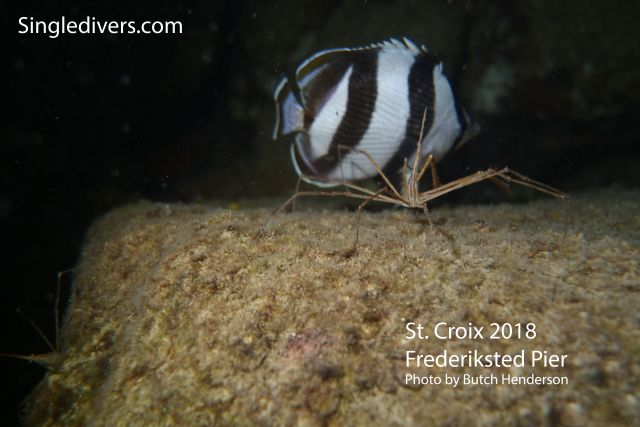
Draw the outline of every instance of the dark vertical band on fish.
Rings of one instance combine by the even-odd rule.
[[[325,174],[335,169],[338,165],[341,159],[349,153],[351,148],[357,146],[368,129],[374,110],[377,94],[377,80],[371,76],[376,76],[377,62],[377,52],[371,52],[360,56],[353,61],[351,74],[349,80],[346,111],[332,140],[328,152],[323,156],[314,161],[314,169],[317,173]]]
[[[425,54],[417,57],[411,68],[408,78],[410,112],[406,125],[405,137],[394,155],[385,166],[383,170],[386,174],[392,174],[399,171],[402,167],[405,159],[407,159],[415,152],[422,126],[422,121],[424,115],[425,121],[423,132],[425,136],[433,124],[435,109],[435,98],[434,83],[432,78],[425,78],[425,76],[432,76],[434,67],[437,65],[437,60],[433,55]]]

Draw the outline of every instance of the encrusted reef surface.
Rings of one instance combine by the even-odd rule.
[[[431,212],[432,226],[419,213],[398,209],[362,213],[359,250],[351,251],[355,229],[354,212],[317,208],[272,216],[268,209],[231,210],[201,205],[168,205],[141,203],[120,208],[97,221],[89,232],[79,266],[74,273],[73,294],[64,325],[62,352],[28,402],[27,423],[41,425],[470,425],[636,425],[640,424],[640,277],[640,192],[612,190],[574,196],[565,222],[565,204],[554,200],[472,207],[442,208]],[[465,354],[476,349],[480,354],[527,355],[525,367],[405,367],[407,350],[422,354]],[[464,377],[502,375],[568,378],[566,385],[445,385],[445,377]],[[490,340],[490,323],[535,324],[536,338]],[[484,327],[483,339],[435,339],[432,328],[438,323]],[[531,366],[530,354],[535,350],[566,356],[564,366]],[[429,340],[407,340],[406,322],[422,323]],[[406,374],[443,379],[443,384],[406,384]]]

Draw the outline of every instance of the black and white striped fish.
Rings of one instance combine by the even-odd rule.
[[[387,175],[401,171],[405,158],[411,163],[415,155],[423,118],[425,117],[421,155],[423,159],[431,153],[437,161],[443,157],[456,142],[462,143],[476,131],[469,123],[466,114],[458,107],[450,85],[443,73],[440,61],[423,46],[419,48],[405,37],[402,42],[394,39],[364,47],[331,49],[318,52],[300,64],[294,75],[280,81],[274,95],[277,112],[274,139],[292,135],[291,155],[295,170],[304,181],[323,187],[336,185],[343,181],[351,181],[374,177],[379,173],[367,157],[353,148],[368,152]]]

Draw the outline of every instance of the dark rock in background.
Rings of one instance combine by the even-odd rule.
[[[223,195],[233,197],[283,193],[289,191],[293,177],[285,147],[269,140],[273,118],[271,92],[285,71],[320,49],[342,46],[355,46],[404,35],[426,45],[440,56],[464,103],[484,130],[479,138],[459,152],[448,156],[440,169],[444,176],[453,179],[469,171],[487,167],[508,165],[567,190],[609,185],[616,182],[632,185],[638,181],[634,120],[638,113],[640,57],[634,51],[639,32],[635,23],[640,14],[638,5],[630,2],[613,9],[607,2],[485,2],[404,1],[400,2],[286,3],[245,2],[236,7],[237,28],[225,37],[225,48],[237,59],[229,65],[227,114],[234,125],[229,133],[215,135],[222,147],[239,144],[247,150],[229,167],[212,168],[199,177],[192,190],[206,197]],[[483,199],[468,192],[461,196],[470,201]],[[222,190],[217,183],[230,177],[232,182]]]
[[[366,44],[405,35],[437,52],[471,116],[483,126],[479,138],[444,158],[439,170],[445,181],[491,166],[508,166],[568,192],[618,185],[637,186],[640,180],[636,122],[640,112],[640,56],[635,52],[639,35],[640,6],[639,2],[574,1],[397,1],[251,1],[139,2],[125,6],[59,2],[10,4],[2,18],[10,45],[3,55],[3,101],[7,112],[0,117],[0,233],[6,254],[2,298],[9,305],[2,315],[8,338],[0,350],[21,353],[48,351],[30,325],[14,313],[19,306],[52,336],[52,314],[57,272],[73,266],[86,228],[99,215],[119,205],[142,198],[163,201],[185,201],[291,194],[295,181],[286,145],[270,140],[274,114],[272,92],[285,71],[319,49]],[[17,21],[22,15],[44,20],[60,19],[63,14],[67,19],[180,20],[184,26],[182,35],[64,35],[54,39],[41,35],[20,35]],[[440,203],[507,200],[501,191],[487,184],[450,195]],[[3,399],[16,405],[42,374],[37,368],[25,373],[22,361],[7,365],[19,378],[19,390]]]

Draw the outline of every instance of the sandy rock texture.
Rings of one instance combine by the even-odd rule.
[[[301,207],[297,212],[275,215],[263,208],[232,210],[201,205],[134,204],[109,213],[91,227],[74,279],[73,293],[64,324],[62,350],[29,401],[27,423],[41,425],[499,425],[630,425],[640,423],[640,215],[640,192],[610,190],[574,196],[568,208],[568,226],[563,202],[544,200],[524,205],[504,204],[490,206],[443,208],[431,212],[432,227],[422,214],[400,209],[366,212],[361,217],[361,246],[353,252],[355,213],[348,211]],[[565,367],[480,368],[406,368],[406,350],[429,354],[478,352],[508,355],[537,350],[568,355]],[[431,328],[438,322],[465,326],[470,323],[488,328],[491,322],[536,324],[536,339],[483,340],[406,340],[406,323],[414,321]],[[568,385],[416,385],[404,383],[407,372],[423,376],[468,375],[567,376]]]

